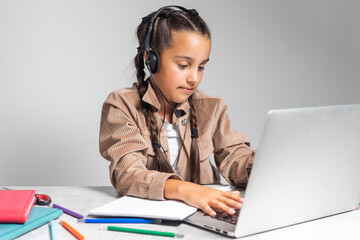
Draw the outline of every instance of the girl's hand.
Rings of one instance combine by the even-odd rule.
[[[165,184],[164,193],[164,197],[168,199],[172,199],[181,200],[192,206],[196,207],[200,209],[206,213],[211,216],[215,216],[216,214],[215,210],[220,211],[226,212],[229,214],[234,214],[235,212],[234,208],[236,209],[240,209],[242,205],[243,201],[243,197],[241,197],[239,191],[226,192],[219,190],[202,186],[194,183],[178,180],[172,179],[168,179]]]

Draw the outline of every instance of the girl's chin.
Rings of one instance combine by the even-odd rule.
[[[187,101],[190,96],[186,96],[186,97],[177,98],[177,99],[171,101],[173,105],[175,105],[183,103]]]
[[[171,100],[171,102],[175,104],[176,106],[176,104],[180,104],[189,100],[187,99],[192,95],[193,91],[188,92],[186,93],[182,91],[181,91],[179,95],[179,92],[174,96],[173,97]]]

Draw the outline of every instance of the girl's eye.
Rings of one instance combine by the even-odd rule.
[[[186,68],[188,65],[180,64],[177,65],[182,69]]]
[[[198,71],[204,71],[205,69],[205,67],[203,66],[199,66],[198,69]]]

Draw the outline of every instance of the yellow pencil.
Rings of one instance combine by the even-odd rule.
[[[63,220],[60,221],[60,222],[63,227],[70,232],[73,236],[79,240],[83,240],[86,239],[85,236],[84,236],[70,225],[70,224]]]

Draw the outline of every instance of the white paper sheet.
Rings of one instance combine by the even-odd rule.
[[[125,196],[102,206],[98,208],[91,210],[90,215],[100,217],[136,217],[156,219],[175,220],[182,220],[189,216],[197,211],[197,208],[188,205],[182,202],[178,201],[170,200],[160,201],[137,198],[135,197]]]

